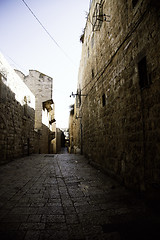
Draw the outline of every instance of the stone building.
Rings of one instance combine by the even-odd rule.
[[[35,97],[30,90],[20,78],[11,67],[2,55],[0,53],[0,164],[5,163],[17,157],[28,155],[34,152],[34,149],[38,139],[37,133],[34,130],[35,101]]]
[[[76,137],[74,133],[75,129],[76,131],[76,126],[74,126],[75,122],[75,114],[74,107],[75,109],[74,105],[71,105],[70,109],[69,122],[69,153],[75,152],[74,151],[74,146],[76,146]]]
[[[158,1],[142,0],[92,0],[90,7],[84,32],[81,37],[82,47],[82,52],[79,70],[78,84],[77,86],[78,92],[77,97],[79,101],[76,111],[78,117],[73,121],[77,122],[71,126],[77,128],[80,136],[82,131],[82,136],[78,143],[79,147],[83,148],[83,152],[93,163],[112,175],[116,176],[127,186],[133,189],[148,193],[153,192],[159,192],[160,186],[160,83],[159,79],[160,73],[160,66],[159,62],[160,56],[160,5]]]
[[[55,114],[54,103],[52,97],[52,85],[53,79],[37,71],[31,70],[30,69],[28,77],[18,70],[13,70],[4,57],[0,53],[0,165],[16,158],[34,153],[57,153],[56,144],[56,133]]]
[[[37,131],[38,132],[40,137],[38,148],[36,151],[40,153],[55,153],[56,151],[56,143],[55,139],[56,135],[55,112],[53,98],[53,79],[50,77],[38,71],[34,70],[29,70],[29,74],[30,75],[26,76],[21,72],[17,70],[16,69],[17,74],[21,77],[24,82],[33,93],[35,96],[35,131]]]
[[[81,118],[77,115],[77,112],[80,113],[77,111],[78,109],[75,101],[75,104],[70,106],[71,110],[70,108],[69,125],[69,153],[82,153],[81,138],[81,122],[76,121]]]

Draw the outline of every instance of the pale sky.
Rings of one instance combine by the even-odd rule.
[[[57,127],[61,128],[68,127],[69,111],[69,105],[74,104],[74,99],[69,97],[72,92],[76,92],[78,76],[78,71],[81,54],[81,50],[82,46],[80,42],[80,38],[86,23],[86,13],[89,9],[90,0],[24,0],[39,20],[58,44],[60,48],[53,41],[44,30],[25,5],[22,0],[0,0],[0,30],[1,34],[0,41],[0,50],[12,67],[20,70],[26,75],[28,75],[30,69],[39,71],[53,78],[53,99],[55,103],[55,110]]]

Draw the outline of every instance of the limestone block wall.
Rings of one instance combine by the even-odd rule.
[[[62,140],[61,142],[62,138],[61,140],[62,133],[61,129],[57,128],[56,131],[56,153],[60,153],[62,145]]]
[[[113,175],[118,177],[123,181],[126,186],[142,191],[149,191],[156,186],[160,186],[160,137],[160,110],[160,86],[159,82],[160,70],[159,64],[160,54],[158,50],[160,46],[160,14],[159,5],[155,7],[153,1],[145,0],[132,1],[116,0],[112,1],[108,0],[101,1],[93,0],[91,5],[82,40],[82,52],[79,70],[79,78],[77,87],[81,89],[81,93],[85,95],[81,97],[81,103],[80,110],[82,118],[82,144],[84,154],[91,159],[94,163]],[[106,21],[100,22],[100,26],[97,31],[93,31],[95,7],[97,3],[101,5],[103,14],[107,14]]]
[[[53,79],[50,77],[38,71],[34,70],[29,70],[29,75],[25,76],[24,74],[19,71],[16,70],[17,74],[22,78],[24,82],[29,88],[33,93],[35,96],[36,101],[35,104],[36,111],[35,114],[35,127],[36,129],[40,129],[42,126],[42,103],[50,99],[52,99]]]
[[[14,159],[15,158],[30,154],[36,151],[35,150],[34,147],[38,140],[37,136],[34,130],[35,98],[33,94],[20,78],[10,66],[1,54],[0,57],[0,165]]]
[[[40,135],[40,141],[38,153],[52,153],[54,148],[52,145],[52,150],[50,144],[54,145],[50,142],[54,139],[49,138],[53,135],[51,134],[56,128],[55,123],[50,125],[49,121],[54,119],[54,106],[52,98],[53,86],[53,79],[50,77],[36,70],[29,70],[29,75],[25,76],[22,72],[16,70],[17,73],[21,78],[24,82],[34,94],[35,96],[35,129]],[[43,104],[48,104],[51,109],[47,110],[47,108],[43,106],[45,105]],[[50,99],[52,103],[49,103]]]
[[[79,113],[79,108],[75,107],[77,106],[76,102],[75,104],[71,106],[71,108],[69,118],[69,152],[72,153],[80,153],[81,149],[81,119],[80,114],[82,113]]]
[[[74,130],[76,129],[75,122],[75,118],[74,107],[75,109],[74,105],[70,106],[73,108],[70,110],[69,121],[69,153],[73,153],[74,146],[76,145],[75,141],[75,137]]]
[[[6,86],[15,94],[15,99],[22,105],[24,105],[25,101],[26,98],[28,102],[27,101],[28,106],[34,109],[35,109],[35,97],[33,92],[32,92],[15,72],[0,52],[0,67],[1,79]]]

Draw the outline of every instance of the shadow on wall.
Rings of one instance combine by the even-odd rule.
[[[56,153],[56,139],[55,132],[50,131],[50,129],[45,125],[43,123],[41,129],[36,132],[38,134],[34,137],[36,137],[35,142],[35,153],[44,154],[51,154]],[[37,142],[39,143],[37,146]]]
[[[0,164],[2,164],[12,160],[15,158],[28,155],[34,152],[35,141],[38,145],[38,134],[34,130],[34,119],[35,113],[34,109],[30,108],[25,101],[23,106],[15,99],[15,95],[0,79]]]

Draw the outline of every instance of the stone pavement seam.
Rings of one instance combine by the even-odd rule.
[[[34,155],[29,157],[18,159],[11,163],[0,167],[0,177],[1,181],[0,190],[0,239],[27,240],[31,239],[35,240],[48,239],[90,240],[94,239],[101,240],[105,239],[122,240],[130,240],[134,239],[138,240],[144,237],[148,240],[155,239],[155,234],[160,233],[158,228],[160,221],[160,217],[153,212],[141,199],[137,199],[135,195],[127,190],[113,179],[89,165],[86,159],[82,155],[66,154],[60,154],[53,157],[42,155]],[[144,233],[144,227],[148,228]]]

